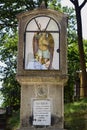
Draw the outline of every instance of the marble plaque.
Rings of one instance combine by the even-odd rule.
[[[46,126],[52,125],[51,124],[51,101],[48,99],[44,100],[34,100],[33,103],[33,125]]]

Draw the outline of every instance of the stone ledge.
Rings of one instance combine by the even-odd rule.
[[[65,130],[67,129],[59,128],[54,128],[50,127],[46,128],[36,128],[32,127],[34,128],[27,127],[23,127],[19,129],[16,130]]]
[[[26,84],[40,84],[43,83],[41,84],[45,83],[48,84],[46,83],[51,84],[65,84],[67,82],[68,78],[68,76],[66,75],[60,75],[57,77],[39,77],[41,76],[35,77],[22,76],[18,76],[16,77],[19,83]]]

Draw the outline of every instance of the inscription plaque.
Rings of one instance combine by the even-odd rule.
[[[33,125],[43,126],[47,126],[51,125],[51,102],[48,98],[47,100],[34,100],[33,103]]]

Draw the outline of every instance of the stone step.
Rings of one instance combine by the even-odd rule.
[[[67,129],[59,128],[51,128],[53,127],[45,128],[33,128],[27,127],[23,127],[19,129],[16,130],[65,130]]]

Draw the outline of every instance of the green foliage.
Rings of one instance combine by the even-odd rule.
[[[82,69],[79,67],[81,66],[80,63],[80,57],[78,49],[78,45],[77,41],[78,43],[77,36],[77,25],[76,21],[75,10],[73,8],[63,7],[63,11],[67,13],[68,15],[68,27],[67,31],[68,33],[68,37],[67,42],[68,40],[68,70],[69,78],[67,86],[65,88],[65,102],[68,102],[73,101],[74,90],[74,86],[77,79],[77,75],[76,72]],[[87,53],[86,46],[87,42],[85,39],[84,42],[85,56],[86,62],[87,60],[86,51]]]
[[[19,85],[16,80],[15,76],[16,76],[16,67],[17,46],[18,41],[17,34],[14,33],[17,28],[17,23],[16,14],[17,14],[24,11],[30,10],[36,7],[41,4],[42,1],[36,0],[38,1],[21,0],[17,1],[13,0],[12,1],[6,0],[8,1],[1,1],[1,10],[3,7],[3,10],[1,14],[1,23],[2,23],[0,27],[1,27],[1,33],[4,35],[1,35],[1,42],[0,49],[1,61],[5,63],[6,66],[5,66],[1,68],[1,72],[3,77],[3,87],[1,90],[3,94],[4,98],[4,103],[5,107],[7,105],[15,104],[15,102],[18,104],[20,100],[20,92]],[[69,25],[68,34],[69,38],[68,43],[73,43],[73,37],[75,40],[76,35],[75,34],[75,27],[74,25],[73,27],[73,22],[75,26],[75,23],[74,19],[75,17],[73,16],[74,12],[73,9],[68,9],[67,7],[62,9],[60,2],[60,0],[59,1],[57,0],[45,0],[45,4],[47,4],[53,9],[63,11],[69,14]],[[69,82],[67,89],[65,90],[66,94],[65,97],[66,97],[65,100],[68,99],[72,99],[73,91],[73,82],[75,81],[72,81],[73,77],[72,77],[73,74],[74,77],[74,75],[71,70],[73,70],[73,67],[69,66],[71,67],[69,71],[70,72],[69,78],[70,79]],[[72,56],[70,57],[69,55],[69,64],[71,59],[72,62]],[[71,36],[71,35],[73,31],[73,36]],[[11,98],[12,94],[14,96]],[[4,34],[5,32],[6,34],[6,35]],[[66,91],[67,90],[68,88],[68,91]],[[2,32],[3,30],[3,34]],[[70,73],[72,73],[72,75],[71,74]],[[18,101],[17,99],[18,97]],[[6,13],[7,12],[9,13]],[[74,58],[74,55],[73,56]]]
[[[3,80],[1,91],[4,97],[4,104],[2,105],[6,106],[11,105],[9,106],[18,105],[20,101],[20,88],[18,82],[16,80],[16,69],[17,65],[16,67],[17,63],[16,59],[17,53],[17,48],[18,38],[17,33],[11,36],[5,35],[4,36],[1,43],[0,50],[1,61],[5,63],[5,66],[0,66],[0,74],[2,75],[1,80],[2,82]]]
[[[31,10],[35,8],[41,4],[42,0],[10,0],[1,0],[0,3],[0,17],[1,15],[0,24],[0,60],[6,65],[2,67],[0,67],[0,74],[2,75],[1,79],[3,82],[2,86],[3,86],[1,90],[3,94],[4,98],[4,105],[7,106],[5,105],[19,104],[20,100],[20,86],[16,80],[16,72],[17,64],[16,60],[17,54],[17,48],[18,38],[17,33],[15,33],[17,30],[18,22],[16,16],[17,14],[22,12],[24,11]],[[72,101],[73,97],[73,92],[74,94],[73,87],[75,82],[76,74],[75,76],[76,71],[80,69],[79,58],[78,47],[76,46],[77,42],[77,37],[76,30],[77,30],[76,26],[76,22],[75,13],[73,8],[63,7],[61,5],[60,0],[45,0],[45,4],[51,8],[56,10],[61,11],[68,14],[69,18],[68,23],[68,45],[68,66],[69,78],[67,86],[65,88],[65,101],[70,102],[68,101]],[[85,41],[84,40],[85,47],[87,42]],[[86,47],[85,50],[87,53]]]
[[[85,54],[86,66],[87,68],[87,40],[85,40],[83,41],[84,45],[84,48]]]
[[[68,130],[87,130],[87,97],[86,99],[82,99],[76,102],[65,104],[65,115],[64,119],[65,125],[64,127]],[[9,118],[7,124],[7,130],[16,130],[19,126],[20,122],[19,121],[19,111],[13,113],[12,117]]]
[[[82,8],[84,7],[87,2],[87,0],[83,0],[82,4],[81,2],[80,4],[79,0],[73,1],[74,0],[70,0],[74,6],[75,10],[77,24],[77,28],[78,42],[78,47],[80,55],[79,57],[80,59],[80,64],[82,72],[82,82],[83,82],[82,86],[84,90],[84,96],[87,97],[87,89],[86,91],[87,85],[87,83],[86,76],[87,78],[86,67],[85,54],[83,46],[83,42],[82,31],[82,27],[81,12]]]
[[[10,0],[1,0],[0,3],[0,36],[0,61],[4,63],[4,66],[0,66],[0,73],[1,75],[0,80],[4,82],[3,83],[2,86],[1,91],[4,97],[4,104],[2,105],[6,106],[11,105],[9,106],[19,105],[20,99],[20,86],[17,81],[16,79],[16,75],[17,61],[16,62],[17,54],[17,50],[18,38],[17,33],[15,33],[17,30],[18,22],[16,16],[17,14],[22,12],[25,11],[31,10],[35,8],[39,5],[40,5],[42,1],[36,0],[38,1],[32,0]],[[45,0],[46,5],[47,4],[47,0]]]
[[[3,33],[7,33],[8,31],[8,34],[10,30],[11,31],[17,30],[18,22],[16,16],[18,13],[29,10],[34,9],[36,5],[37,5],[35,1],[31,0],[0,0],[0,34],[2,37]]]
[[[68,26],[67,33],[68,31],[67,35],[68,34],[67,40],[68,44],[68,59],[67,57],[68,61],[68,81],[67,85],[66,85],[64,90],[65,92],[64,94],[65,98],[65,102],[69,102],[73,101],[74,93],[74,87],[76,80],[77,77],[76,72],[77,71],[80,69],[79,53],[78,51],[77,40],[77,36],[76,32],[77,28],[76,27],[76,23],[75,12],[73,8],[63,7],[63,11],[67,13],[68,15]]]
[[[77,30],[76,19],[75,12],[74,8],[69,8],[66,6],[67,7],[63,7],[63,12],[66,12],[68,15],[68,30],[67,28],[68,35],[67,33],[68,36],[68,40],[67,38],[68,42],[68,46],[70,44],[76,43],[77,45],[76,41],[77,43]]]
[[[2,107],[3,99],[3,97],[0,90],[0,107]]]
[[[65,104],[65,114],[69,115],[70,114],[77,113],[81,114],[80,113],[82,114],[86,112],[87,112],[87,98],[83,98],[85,99],[79,99],[81,100],[71,103]]]
[[[65,87],[65,94],[64,92],[65,96],[65,102],[69,102],[73,101],[74,91],[74,86],[78,77],[77,74],[78,71],[81,70],[80,65],[79,53],[77,43],[75,43],[73,42],[72,44],[68,45],[68,69],[69,79],[67,85]],[[87,54],[86,56],[87,52],[87,40],[84,40],[84,47],[85,53],[86,63],[87,61]]]
[[[72,103],[66,104],[65,105],[65,128],[69,130],[87,130],[87,124],[86,126],[87,122],[87,98],[85,99],[81,99],[80,101]]]
[[[16,130],[19,126],[20,118],[19,120],[20,116],[20,112],[18,111],[15,112],[14,111],[12,115],[9,119],[8,117],[6,130]]]
[[[76,71],[80,69],[79,67],[80,67],[79,59],[79,55],[78,48],[76,43],[74,43],[68,46],[68,71],[70,75],[69,74],[71,80],[72,78],[73,82],[75,80],[76,76],[75,78]],[[74,78],[74,79],[73,79],[73,78]]]
[[[80,70],[79,54],[78,50],[77,45],[78,44],[74,43],[70,45],[68,45],[68,71],[69,77],[68,82],[66,87],[65,85],[65,102],[69,102],[73,101],[74,91],[74,87],[77,77],[76,73],[79,69]]]
[[[61,5],[60,0],[50,0],[48,5],[49,5],[50,8],[58,11],[62,11],[62,9]]]

